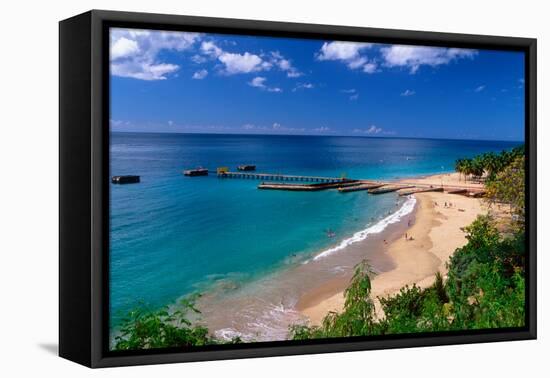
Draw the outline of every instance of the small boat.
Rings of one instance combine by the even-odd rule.
[[[254,171],[256,170],[256,166],[254,165],[240,165],[237,167],[239,171]]]
[[[114,184],[122,184],[139,183],[140,181],[140,176],[134,175],[125,175],[121,176],[113,176],[110,181]]]
[[[208,169],[206,168],[199,167],[199,168],[188,170],[183,171],[183,174],[186,176],[192,176],[190,177],[199,176],[207,176],[208,174]]]
[[[336,233],[330,229],[326,230],[326,233],[327,237],[332,238],[336,236]]]

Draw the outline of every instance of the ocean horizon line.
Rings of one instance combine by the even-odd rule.
[[[273,134],[251,133],[203,132],[187,132],[165,131],[130,131],[110,130],[109,133],[114,134],[119,134],[164,135],[180,135],[221,136],[242,136],[251,137],[255,136],[270,137],[304,137],[327,138],[349,138],[372,139],[390,139],[413,140],[425,140],[448,141],[466,141],[470,142],[474,141],[485,142],[521,143],[525,143],[525,139],[521,140],[488,139],[449,138],[427,137],[403,136],[390,136],[360,135],[330,135],[308,134]]]

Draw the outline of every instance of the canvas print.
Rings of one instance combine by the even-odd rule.
[[[312,339],[389,337],[525,327],[525,57],[523,52],[345,41],[110,28],[109,223],[109,350],[132,351],[173,348],[184,350],[240,343],[283,342]]]

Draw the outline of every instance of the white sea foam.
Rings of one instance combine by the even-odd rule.
[[[312,260],[317,260],[344,249],[348,246],[366,239],[370,235],[382,232],[388,225],[399,222],[399,220],[413,211],[416,203],[416,198],[410,195],[400,208],[395,212],[386,217],[375,224],[363,230],[357,232],[351,237],[342,241],[336,246],[323,251],[315,256]]]
[[[215,337],[222,340],[229,341],[237,337],[245,342],[258,341],[267,341],[286,340],[288,337],[288,328],[290,324],[302,324],[304,320],[302,315],[292,308],[288,308],[282,304],[273,304],[264,300],[265,308],[244,309],[241,313],[240,320],[244,320],[245,327],[238,327],[248,330],[243,332],[231,327],[220,329],[214,332]]]
[[[243,338],[243,334],[239,332],[232,328],[225,328],[214,331],[214,334],[217,339],[220,339],[226,341],[230,341],[238,337],[242,339],[244,341],[248,341]]]

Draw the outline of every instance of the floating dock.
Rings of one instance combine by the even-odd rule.
[[[184,170],[183,173],[186,176],[194,177],[197,176],[207,176],[209,171],[205,168],[198,168],[196,169]]]
[[[317,191],[329,189],[338,189],[346,187],[352,187],[358,183],[354,180],[348,180],[345,182],[329,182],[325,183],[303,184],[294,184],[282,182],[278,183],[268,183],[262,182],[259,186],[258,184],[258,189],[294,191]]]
[[[360,182],[357,184],[338,188],[338,191],[341,193],[353,192],[357,191],[361,191],[380,188],[381,187],[385,185],[381,183],[372,183]]]
[[[481,189],[456,188],[449,188],[449,189],[445,191],[450,194],[454,194],[467,196],[470,197],[477,198],[485,196],[486,192],[485,190]]]
[[[437,187],[425,188],[413,187],[415,188],[405,189],[401,189],[397,191],[397,192],[399,196],[405,196],[417,193],[430,192],[443,192],[445,188],[441,187]]]
[[[265,181],[291,181],[314,182],[325,183],[357,181],[344,178],[325,177],[313,176],[289,175],[280,174],[262,173],[256,173],[221,171],[223,172],[218,172],[218,178],[229,178],[252,179],[260,180]]]
[[[140,176],[134,175],[125,175],[121,176],[113,176],[110,181],[114,184],[124,184],[139,183],[140,181]]]
[[[393,185],[389,184],[391,185],[384,185],[380,187],[367,190],[369,194],[382,194],[397,191],[403,189],[407,189],[416,187],[413,185]]]
[[[238,171],[254,171],[256,170],[256,166],[254,165],[240,165],[237,167]]]
[[[447,190],[447,193],[452,194],[467,194],[468,192],[468,190],[464,188],[454,188]]]

